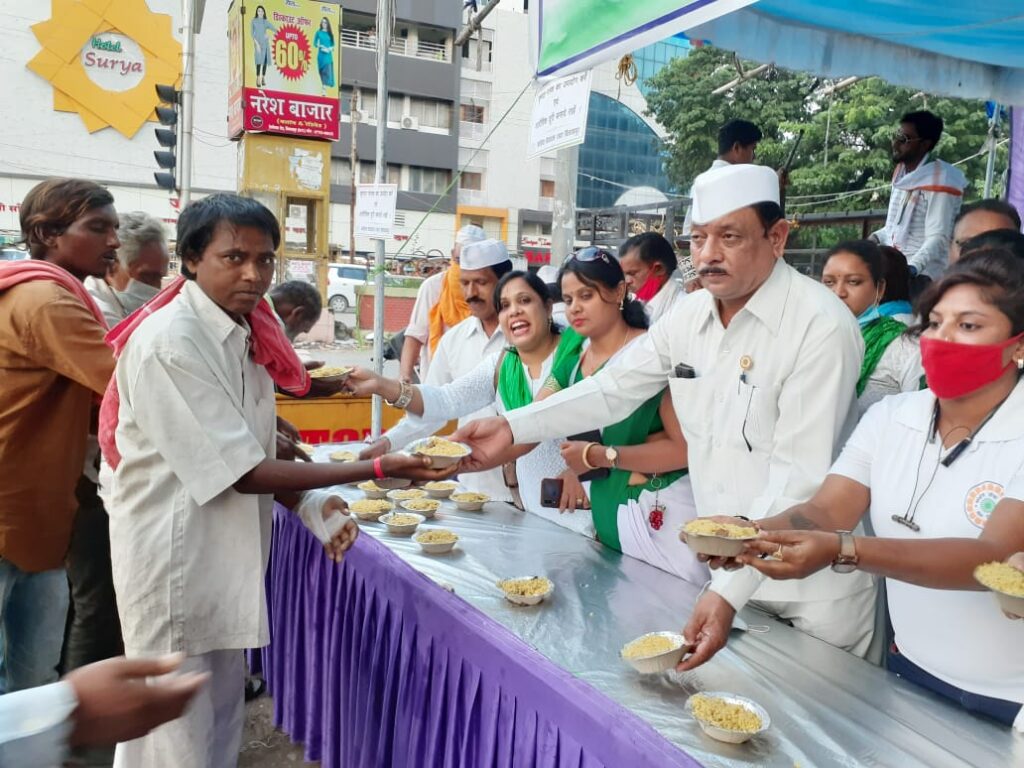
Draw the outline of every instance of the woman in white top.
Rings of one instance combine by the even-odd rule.
[[[885,398],[867,412],[818,492],[810,501],[759,523],[763,534],[737,561],[774,578],[801,578],[831,565],[841,573],[860,569],[885,577],[894,637],[888,669],[972,709],[1024,730],[1024,623],[1007,621],[972,576],[976,566],[1024,550],[1024,380],[1024,269],[1008,250],[979,253],[957,263],[921,297],[920,311],[927,320],[920,341],[929,389]],[[867,514],[877,536],[860,537],[849,533]]]
[[[466,415],[493,403],[500,413],[528,403],[537,395],[550,374],[553,362],[561,354],[578,354],[581,338],[562,338],[551,319],[552,302],[544,283],[534,275],[515,270],[502,277],[495,289],[495,303],[502,332],[512,346],[500,353],[489,355],[472,371],[441,387],[424,385],[414,386],[378,376],[369,371],[356,369],[345,384],[348,389],[358,395],[378,394],[393,402],[399,401],[404,390],[411,397],[405,409],[421,418],[415,439],[433,434],[449,420]],[[588,536],[594,537],[594,529],[589,510],[577,515],[561,515],[558,510],[540,506],[540,487],[542,479],[556,477],[568,471],[560,454],[558,440],[539,444],[537,450],[515,459],[517,483],[525,510]]]
[[[922,373],[918,343],[906,335],[907,325],[895,316],[902,315],[909,307],[906,295],[901,295],[900,287],[906,292],[909,276],[904,259],[902,269],[907,275],[900,280],[897,264],[890,260],[888,264],[878,245],[868,240],[855,240],[839,244],[830,251],[823,269],[822,280],[850,309],[858,319],[865,345],[865,352],[857,387],[858,403],[861,414],[885,396],[919,389]]]

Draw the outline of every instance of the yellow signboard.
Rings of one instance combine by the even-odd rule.
[[[340,34],[341,5],[314,0],[234,0],[229,10],[230,79],[229,92],[229,134],[236,138],[243,132],[263,132],[334,141],[339,135]]]
[[[111,126],[128,138],[132,137],[147,120],[154,119],[154,109],[158,103],[154,88],[157,83],[177,83],[181,73],[181,46],[172,33],[173,24],[170,15],[152,13],[144,0],[52,0],[51,19],[31,26],[42,49],[28,64],[28,68],[52,84],[54,96],[54,110],[77,112],[90,132]]]

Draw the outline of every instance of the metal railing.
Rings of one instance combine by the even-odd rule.
[[[467,140],[480,141],[486,136],[486,124],[480,123],[459,121],[459,136]]]
[[[360,30],[346,29],[342,29],[340,37],[342,46],[358,48],[369,50],[376,50],[377,43],[376,34]],[[407,55],[407,41],[402,39],[393,38],[389,49],[391,53],[402,55]]]
[[[444,62],[449,62],[449,54],[445,44],[422,40],[418,40],[416,50],[414,55],[419,58]]]
[[[485,193],[481,190],[460,189],[458,191],[458,201],[460,204],[471,205],[480,205],[485,202]]]

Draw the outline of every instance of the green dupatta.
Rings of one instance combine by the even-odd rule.
[[[687,474],[687,470],[675,470],[651,478],[643,485],[629,486],[631,471],[612,468],[607,478],[591,481],[590,496],[593,519],[597,535],[601,543],[617,551],[621,551],[617,525],[618,510],[621,505],[638,498],[645,489],[653,492],[666,487],[679,478]],[[617,447],[643,444],[649,435],[662,431],[664,427],[659,412],[662,392],[644,403],[624,420],[605,428],[601,431],[603,444]],[[573,334],[581,339],[574,359],[554,360],[550,384],[552,389],[560,389],[582,380],[583,376],[579,366],[579,359],[583,338],[568,328],[563,334]]]
[[[889,317],[880,317],[862,328],[862,334],[865,345],[865,352],[860,374],[856,388],[856,393],[858,397],[862,395],[871,376],[877,367],[885,351],[892,342],[906,331],[906,324]]]
[[[533,402],[532,390],[517,349],[509,345],[505,350],[500,362],[497,375],[497,390],[507,411],[523,407]],[[572,330],[566,330],[561,333],[552,364],[552,370],[563,368],[567,365],[571,368],[574,360],[579,359],[584,338]]]

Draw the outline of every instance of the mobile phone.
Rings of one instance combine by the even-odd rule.
[[[542,480],[540,490],[541,502],[541,506],[547,508],[559,508],[564,484],[564,481],[560,478],[547,478]]]

